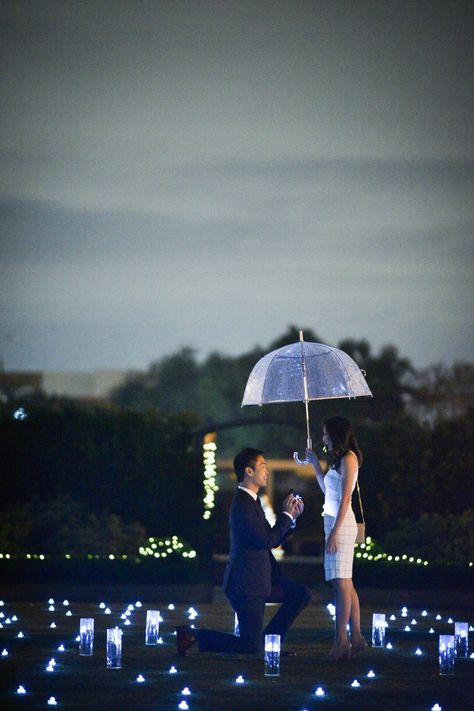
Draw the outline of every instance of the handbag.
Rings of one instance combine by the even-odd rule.
[[[365,543],[366,538],[365,527],[365,521],[361,497],[359,483],[357,479],[356,484],[359,502],[360,511],[362,520],[362,522],[357,522],[357,534],[356,538],[355,543],[360,545]]]

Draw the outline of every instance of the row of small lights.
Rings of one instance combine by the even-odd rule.
[[[148,540],[148,545],[139,548],[139,554],[144,557],[151,556],[158,558],[165,558],[173,553],[180,552],[182,557],[190,559],[197,557],[196,551],[192,549],[184,549],[184,545],[176,535],[168,539],[156,539],[151,536]],[[405,554],[401,555],[390,555],[386,553],[379,553],[375,554],[369,553],[374,546],[371,538],[367,537],[365,544],[356,544],[356,548],[363,549],[355,551],[355,557],[370,561],[385,560],[391,562],[414,563],[428,567],[429,561]],[[98,560],[102,559],[115,560],[128,560],[129,556],[125,554],[111,554],[101,555],[97,554],[77,555],[68,554],[63,555],[65,559],[79,559]],[[0,559],[25,558],[29,560],[44,560],[56,557],[45,554],[29,554],[22,555],[18,554],[0,553]],[[474,562],[470,561],[467,567],[474,568]]]
[[[203,499],[204,508],[203,519],[209,520],[212,514],[212,510],[215,506],[215,495],[219,488],[217,484],[217,477],[216,454],[217,447],[215,442],[204,442],[203,447],[203,461],[204,467],[203,484],[205,495]]]
[[[362,558],[366,560],[375,561],[383,560],[391,562],[399,562],[429,566],[429,561],[424,559],[406,554],[398,555],[394,555],[383,552],[376,553],[372,552],[375,545],[371,537],[366,537],[366,543],[356,544],[355,548],[360,550],[356,550],[355,555],[356,558]],[[474,562],[469,560],[468,567],[474,567]]]
[[[165,558],[174,554],[180,554],[183,558],[190,559],[196,558],[197,554],[195,550],[190,548],[176,536],[166,538],[161,538],[149,537],[146,546],[141,546],[138,551],[139,555],[143,557],[151,556],[155,558]],[[126,560],[130,557],[126,555],[107,554],[109,555],[88,554],[87,556],[65,554],[64,559],[82,559],[97,560],[101,559],[114,560]],[[31,554],[29,553],[24,556],[18,554],[0,553],[0,559],[25,558],[29,560],[45,560],[54,558],[54,556],[43,554]],[[134,557],[135,561],[138,558]]]
[[[372,561],[385,560],[392,562],[402,562],[415,563],[421,565],[427,566],[429,562],[420,558],[416,558],[413,556],[409,556],[406,554],[393,556],[382,552],[377,553],[371,552],[375,545],[371,537],[366,537],[366,543],[356,544],[356,548],[362,549],[355,552],[355,557]]]

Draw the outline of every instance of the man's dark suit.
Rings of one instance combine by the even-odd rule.
[[[259,500],[255,501],[251,495],[242,489],[238,489],[231,507],[229,522],[230,528],[230,558],[224,573],[224,591],[238,617],[240,636],[205,630],[198,630],[199,651],[213,651],[241,653],[256,652],[262,649],[263,634],[280,634],[282,640],[296,617],[311,601],[311,591],[305,586],[291,581],[283,577],[271,550],[280,545],[292,528],[292,518],[282,512],[272,528],[266,519]],[[279,602],[283,603],[262,634],[265,602]]]

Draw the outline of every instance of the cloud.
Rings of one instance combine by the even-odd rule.
[[[307,323],[333,343],[346,336],[366,337],[374,343],[395,342],[421,363],[468,353],[470,310],[466,294],[471,284],[474,164],[471,81],[470,4],[457,3],[456,13],[441,4],[372,2],[362,4],[245,2],[162,3],[24,2],[3,2],[4,51],[0,143],[2,182],[0,188],[3,333],[13,333],[17,344],[6,351],[7,363],[76,363],[135,365],[186,342],[205,350],[242,351],[252,342],[268,343],[290,323]],[[75,337],[88,347],[74,348]]]

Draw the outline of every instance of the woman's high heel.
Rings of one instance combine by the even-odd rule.
[[[360,641],[356,644],[352,645],[351,650],[351,659],[355,654],[365,652],[368,646],[366,641],[362,636],[361,641]]]
[[[351,659],[351,646],[348,641],[347,644],[336,646],[331,650],[328,656],[331,661],[345,661]]]

